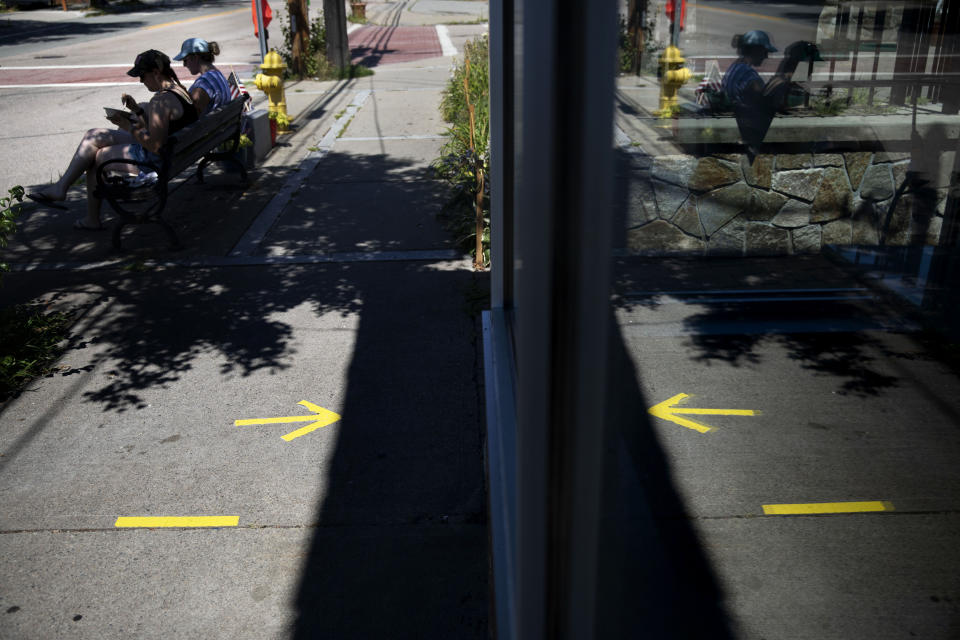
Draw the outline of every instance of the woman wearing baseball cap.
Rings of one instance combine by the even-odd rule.
[[[109,160],[124,159],[161,166],[159,154],[169,135],[196,121],[197,115],[191,98],[171,67],[169,58],[158,50],[148,50],[138,55],[128,75],[139,78],[140,82],[154,94],[149,103],[140,106],[132,96],[123,93],[121,101],[133,114],[119,113],[108,117],[120,130],[102,128],[87,130],[65,172],[55,184],[27,196],[36,201],[56,208],[67,209],[57,203],[65,200],[68,188],[85,172],[87,177],[87,216],[76,221],[75,228],[83,230],[103,230],[100,218],[101,200],[95,196],[97,166]],[[126,165],[116,164],[117,168],[126,166],[129,173],[137,174],[140,168],[135,164]]]
[[[219,55],[220,51],[218,43],[205,41],[201,38],[189,38],[182,43],[181,51],[173,60],[183,61],[183,66],[189,70],[192,75],[200,74],[191,86],[189,92],[194,102],[198,114],[202,115],[230,102],[230,90],[226,78],[214,65],[215,56]]]
[[[783,59],[771,80],[765,84],[756,70],[767,58],[769,53],[777,51],[766,32],[757,29],[734,37],[732,45],[737,48],[739,56],[723,76],[722,89],[734,112],[742,140],[750,156],[754,157],[760,153],[760,148],[772,122],[775,113],[785,106],[791,87],[791,78],[801,60],[821,60],[815,44],[799,41],[788,46]]]

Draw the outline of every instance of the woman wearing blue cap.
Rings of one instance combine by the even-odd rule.
[[[722,89],[735,114],[741,137],[750,155],[757,155],[776,112],[784,107],[791,88],[791,79],[800,60],[821,60],[816,46],[811,43],[799,41],[788,46],[783,59],[771,81],[764,84],[755,68],[760,66],[767,58],[769,53],[777,51],[766,32],[754,30],[733,38],[733,44],[737,49],[739,56],[723,76]]]
[[[739,56],[724,74],[722,82],[722,88],[728,99],[733,105],[754,103],[763,93],[764,84],[755,68],[760,66],[767,58],[769,53],[778,51],[770,41],[769,35],[765,31],[753,30],[739,36],[734,37],[733,44],[736,48]]]
[[[201,74],[191,86],[189,92],[197,109],[198,115],[202,115],[228,103],[230,99],[230,91],[228,83],[223,75],[214,65],[215,56],[220,54],[219,45],[215,42],[208,42],[200,38],[189,38],[182,43],[181,51],[173,60],[183,61],[183,65],[194,75]]]

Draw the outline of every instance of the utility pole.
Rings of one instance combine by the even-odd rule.
[[[288,0],[287,7],[291,25],[292,39],[291,53],[292,59],[292,71],[302,80],[307,72],[307,58],[309,54],[309,20],[306,0]]]
[[[327,57],[332,66],[339,70],[347,68],[350,63],[348,40],[346,30],[346,13],[344,0],[323,0],[323,7],[326,31],[327,51]]]

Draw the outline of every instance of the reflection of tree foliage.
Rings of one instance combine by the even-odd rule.
[[[780,350],[807,371],[839,380],[838,393],[873,397],[901,384],[899,378],[890,372],[888,364],[891,360],[920,357],[933,359],[938,354],[921,351],[907,353],[890,347],[887,341],[867,331],[889,325],[891,316],[901,312],[878,302],[863,304],[845,301],[777,301],[775,294],[760,302],[717,301],[719,294],[692,294],[683,292],[741,290],[743,297],[763,298],[765,289],[856,287],[856,282],[839,267],[822,258],[809,256],[753,259],[632,259],[620,261],[616,272],[613,305],[621,313],[660,309],[668,297],[680,300],[696,311],[683,315],[682,326],[693,352],[692,359],[705,364],[722,363],[735,367],[752,367],[762,365],[767,351]]]

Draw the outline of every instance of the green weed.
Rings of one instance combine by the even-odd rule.
[[[0,198],[0,249],[7,246],[9,237],[16,231],[16,227],[15,218],[20,214],[24,193],[24,188],[18,185],[9,189],[8,196]],[[0,283],[2,283],[3,274],[10,270],[8,265],[0,260]]]
[[[465,44],[463,57],[457,64],[442,97],[440,108],[443,119],[451,125],[446,131],[447,141],[440,150],[442,154],[432,165],[437,175],[452,185],[453,193],[443,208],[442,217],[445,225],[455,236],[457,244],[474,256],[475,264],[486,266],[490,263],[489,244],[490,240],[489,181],[489,44],[485,35]]]
[[[47,311],[41,304],[20,304],[0,310],[0,403],[15,395],[31,380],[51,372],[53,364],[62,352],[61,343],[66,339],[72,318],[66,313]]]

